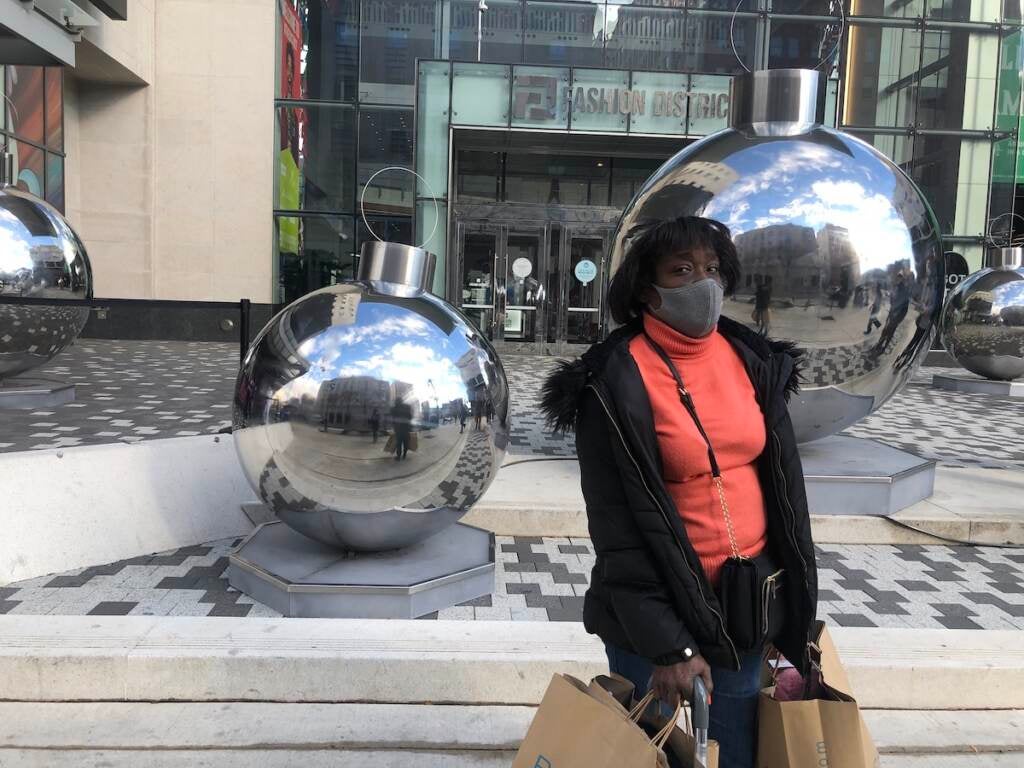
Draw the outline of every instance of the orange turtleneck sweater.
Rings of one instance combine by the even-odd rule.
[[[670,356],[687,388],[716,455],[740,553],[751,558],[761,552],[767,539],[764,500],[755,462],[764,450],[766,437],[763,417],[744,364],[729,342],[716,330],[702,339],[688,338],[646,312],[643,319],[646,332]],[[713,481],[706,444],[679,398],[674,378],[661,359],[640,334],[630,342],[630,352],[639,367],[652,407],[663,467],[663,478],[689,538],[711,583],[716,586],[724,561],[732,554],[723,512]]]

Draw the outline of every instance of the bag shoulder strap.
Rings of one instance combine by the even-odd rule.
[[[644,332],[644,339],[652,349],[662,360],[675,380],[680,401],[689,414],[706,444],[713,477],[718,478],[721,474],[712,444],[700,420],[691,396],[684,383],[676,367],[664,349],[653,340],[648,334]]]

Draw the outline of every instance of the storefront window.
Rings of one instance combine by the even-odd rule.
[[[637,158],[613,158],[612,163],[612,175],[611,206],[618,208],[624,208],[632,199],[643,184],[665,160],[659,159]]]
[[[1000,0],[928,0],[927,14],[929,18],[956,21],[966,21],[995,23],[999,21],[1000,7]]]
[[[552,205],[607,205],[609,198],[609,161],[605,158],[509,153],[506,158],[505,199],[510,202],[515,202]]]
[[[278,176],[276,208],[284,210],[335,211],[350,212],[354,202],[353,186],[355,159],[355,110],[341,105],[320,105],[316,106],[281,106],[277,107],[279,141],[278,146]]]
[[[910,127],[915,123],[919,78],[921,31],[909,28],[897,28],[850,24],[846,46],[846,79],[841,117],[843,125],[897,127]]]
[[[6,70],[6,93],[13,103],[7,107],[8,111],[7,125],[12,127],[14,134],[23,139],[41,145],[45,141],[44,120],[44,67],[8,66]]]
[[[63,131],[63,70],[59,68],[45,68],[45,110],[46,138],[45,142],[48,148],[60,151],[64,150]]]
[[[64,176],[64,157],[51,153],[46,153],[46,191],[45,200],[62,212],[65,207]]]
[[[412,105],[414,101],[415,64],[417,59],[432,59],[438,52],[436,42],[438,6],[436,0],[363,0],[362,7],[360,38],[360,100],[368,103]]]
[[[523,56],[523,13],[521,0],[488,0],[482,19],[481,61],[500,63],[521,63]],[[479,17],[478,0],[452,0],[451,7],[450,59],[458,61],[476,61],[478,52],[477,35]]]
[[[365,109],[360,111],[359,124],[359,199],[365,207],[367,214],[413,214],[415,178],[409,171],[414,170],[413,141],[413,111],[401,109]]]
[[[488,152],[464,150],[458,152],[456,176],[457,185],[456,192],[459,201],[477,203],[497,202],[499,198],[502,169],[502,154],[498,152]]]
[[[583,2],[541,2],[537,0],[527,2],[525,37],[525,62],[532,64],[591,66],[602,66],[605,31],[604,20],[605,6]]]
[[[924,0],[850,0],[848,16],[864,16],[882,18],[920,18],[924,12]],[[787,0],[798,6],[807,0]],[[780,0],[773,0],[773,4],[778,2]],[[826,0],[818,0],[822,3]]]
[[[61,69],[12,65],[0,68],[0,81],[10,102],[4,101],[5,108],[0,111],[0,146],[7,145],[14,159],[14,182],[17,187],[49,201],[60,210],[64,209],[63,106],[63,78]]]
[[[275,222],[278,228],[279,240],[284,242],[283,231],[295,226],[297,235],[294,247],[288,250],[280,249],[278,270],[279,280],[279,301],[289,303],[318,288],[355,278],[355,244],[352,219],[348,217],[301,216],[297,217],[276,217]]]
[[[942,233],[949,235],[982,236],[986,226],[985,215],[989,192],[989,174],[991,141],[967,139],[957,136],[921,135],[915,139],[912,175],[931,204]]]
[[[887,157],[906,172],[910,172],[911,164],[913,160],[914,138],[905,134],[896,135],[871,132],[849,131],[849,133],[872,146]]]
[[[665,71],[685,71],[686,14],[682,10],[626,5],[610,5],[608,9],[607,34],[607,66],[627,69]]]
[[[319,100],[350,101],[357,99],[358,87],[358,53],[359,47],[358,4],[351,2],[324,2],[320,0],[300,0],[300,14],[305,20],[303,32],[304,57],[303,98]]]
[[[360,253],[363,243],[376,240],[414,245],[412,229],[412,219],[408,217],[384,217],[367,215],[365,222],[362,216],[357,217],[356,230],[357,234],[356,253]],[[372,231],[367,228],[367,221]]]
[[[732,34],[735,50],[730,42],[730,17],[691,11],[687,15],[686,35],[684,48],[683,71],[706,73],[740,74],[745,70],[740,60],[750,69],[757,69],[760,49],[759,41],[762,31],[756,18],[748,16],[737,16],[732,24]]]

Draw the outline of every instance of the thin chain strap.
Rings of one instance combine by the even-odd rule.
[[[684,384],[678,371],[665,351],[645,333],[645,338],[650,347],[654,350],[663,361],[675,380],[680,401],[690,415],[707,446],[709,462],[711,466],[713,482],[717,490],[723,515],[726,525],[732,556],[738,559],[747,559],[740,554],[731,517],[725,495],[721,472],[710,440],[697,414],[695,406],[689,393]]]
[[[733,557],[739,559],[743,559],[739,551],[731,517],[725,495],[721,476],[715,476],[713,480],[718,492],[720,502],[727,529],[729,539]]]

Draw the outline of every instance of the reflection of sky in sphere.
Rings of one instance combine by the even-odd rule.
[[[993,304],[992,315],[999,315],[1005,308],[1024,307],[1024,280],[1018,280],[1000,286],[995,296],[995,300]]]
[[[471,350],[462,333],[446,334],[427,319],[404,307],[390,303],[364,300],[360,303],[355,324],[335,324],[301,343],[298,352],[311,365],[306,375],[288,385],[288,396],[305,393],[315,397],[322,382],[340,378],[369,377],[391,383],[401,382],[411,386],[410,399],[414,401],[444,402],[467,397],[467,386],[459,367],[454,363]],[[470,377],[480,369],[470,365],[465,374]]]
[[[738,179],[708,203],[704,215],[723,221],[736,234],[781,224],[811,227],[817,233],[829,224],[847,229],[851,243],[862,260],[862,272],[884,267],[911,254],[912,245],[906,223],[894,203],[909,197],[905,204],[915,204],[914,192],[907,183],[897,190],[899,176],[884,166],[876,154],[860,143],[844,138],[843,142],[853,157],[832,147],[801,141],[779,141],[753,145],[726,158],[723,162],[738,174]]]

